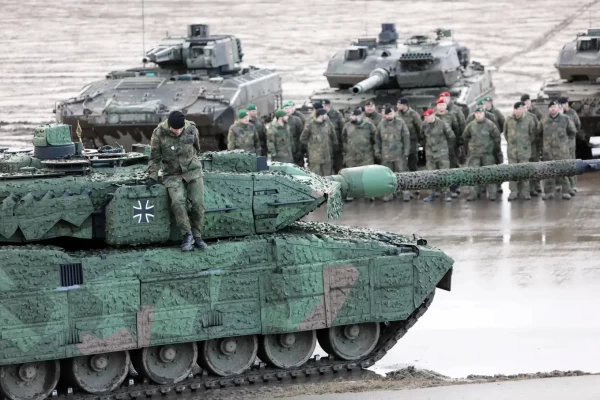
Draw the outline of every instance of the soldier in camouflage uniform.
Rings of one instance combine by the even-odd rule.
[[[295,103],[292,101],[290,101],[288,102],[292,110],[292,115],[300,119],[304,127],[306,123],[306,119],[304,115],[298,111],[296,110]]]
[[[249,104],[246,109],[248,113],[250,123],[254,125],[260,142],[261,154],[256,153],[258,155],[267,156],[266,135],[266,127],[264,122],[260,116],[258,116],[258,111],[255,104]]]
[[[459,129],[458,121],[455,114],[448,112],[447,109],[448,104],[443,98],[439,98],[436,102],[436,117],[447,123],[451,127],[456,139],[449,143],[449,150],[450,168],[459,168],[458,155],[458,146],[457,141],[461,141],[459,145],[462,145],[462,133]],[[451,197],[455,198],[458,197],[458,187],[455,186],[450,188]]]
[[[504,124],[503,132],[507,142],[508,160],[509,164],[530,162],[531,154],[531,143],[535,140],[536,132],[536,125],[533,119],[526,115],[527,112],[522,102],[516,102],[513,107],[513,114],[507,117]],[[531,200],[530,194],[529,181],[515,182],[509,182],[510,192],[508,199],[510,201],[517,199],[519,194],[526,200]]]
[[[396,116],[393,109],[390,107],[385,109],[384,114],[384,118],[377,128],[375,139],[375,150],[376,158],[381,160],[382,164],[396,172],[406,172],[408,169],[408,159],[410,152],[410,145],[411,143],[409,130],[402,118]],[[409,191],[403,191],[403,199],[405,202],[410,201],[411,197]],[[390,201],[394,195],[387,195],[383,197],[383,201]]]
[[[499,123],[496,116],[491,112],[484,109],[485,117],[499,127]],[[473,121],[475,120],[475,113],[471,112],[468,116],[466,120],[467,125]],[[480,107],[483,108],[485,103],[483,99],[481,99],[476,102],[476,107]]]
[[[577,132],[575,126],[568,116],[563,115],[559,111],[559,105],[553,101],[548,104],[549,114],[542,119],[538,125],[538,133],[543,138],[542,147],[542,155],[543,161],[548,161],[566,159],[570,159],[570,138],[576,136]],[[557,184],[562,187],[562,198],[567,201],[571,198],[570,194],[571,190],[568,179],[564,178],[557,178],[555,179],[549,179],[544,181],[544,193],[541,199],[548,200],[554,199],[554,194]]]
[[[336,173],[343,168],[343,149],[342,132],[345,123],[343,115],[339,111],[332,107],[329,99],[325,99],[322,101],[323,107],[327,112],[327,115],[329,120],[332,124],[337,137],[338,142],[338,146],[334,149],[333,164],[333,172]]]
[[[304,167],[304,159],[305,151],[304,147],[300,142],[300,136],[304,128],[304,122],[298,117],[293,113],[294,109],[291,102],[287,102],[283,104],[283,109],[287,112],[288,116],[288,120],[287,124],[290,135],[292,146],[292,151],[294,163],[300,167]]]
[[[585,141],[585,138],[581,129],[581,122],[577,112],[569,107],[568,98],[566,97],[560,97],[558,100],[559,105],[563,108],[563,114],[570,118],[574,125],[577,132],[577,137],[573,136],[575,137],[570,138],[570,155],[572,159],[576,159],[576,140],[578,136],[580,139]],[[570,195],[574,197],[577,190],[576,186],[577,180],[577,176],[568,177],[571,190]]]
[[[357,108],[353,112],[349,120],[344,126],[342,132],[344,163],[345,167],[355,167],[375,164],[375,141],[376,127],[369,119],[365,118],[361,109]]]
[[[544,115],[539,109],[532,104],[529,94],[523,94],[521,97],[521,101],[525,106],[528,111],[536,120],[536,129],[537,131],[537,126],[541,121]],[[542,141],[542,137],[536,134],[536,139],[532,145],[532,155],[531,162],[539,162],[541,158]],[[531,195],[535,197],[542,193],[541,182],[538,180],[530,180],[530,187]]]
[[[332,153],[331,144],[337,145],[337,138],[326,117],[327,112],[322,107],[315,112],[315,118],[308,122],[301,135],[300,141],[307,149],[310,170],[319,175],[326,176],[332,174]]]
[[[453,132],[448,124],[436,117],[435,113],[433,109],[429,109],[423,114],[425,121],[420,132],[420,141],[425,144],[426,162],[426,166],[427,170],[450,169],[449,148],[449,144],[455,141],[455,137]],[[451,202],[452,200],[447,188],[443,188],[445,202]],[[433,192],[423,200],[427,202],[433,201],[437,194]]]
[[[442,92],[439,97],[443,99],[447,105],[447,111],[452,114],[454,114],[457,119],[458,125],[458,129],[461,136],[466,126],[465,115],[461,107],[456,105],[452,102],[450,92]],[[456,142],[462,142],[458,137]]]
[[[418,153],[419,135],[421,131],[422,121],[421,117],[418,112],[417,112],[409,106],[409,102],[407,98],[402,98],[397,101],[398,117],[403,119],[409,130],[410,134],[410,152],[408,160],[408,167],[409,171],[417,171]]]
[[[484,110],[481,106],[475,109],[475,120],[469,123],[465,129],[464,136],[465,143],[468,147],[469,159],[468,163],[469,167],[477,167],[490,165],[494,165],[497,159],[502,157],[500,146],[501,136],[497,126],[486,118]],[[496,201],[497,188],[495,184],[491,184],[487,186],[489,201]],[[470,193],[466,201],[472,201],[476,199],[479,192],[475,187],[471,187]]]
[[[266,134],[267,138],[267,147],[272,161],[275,161],[289,163],[293,163],[294,161],[292,150],[292,142],[288,127],[288,115],[286,111],[282,109],[280,109],[275,112],[275,118],[268,126]]]
[[[378,126],[381,121],[382,121],[383,117],[379,112],[377,112],[375,104],[373,101],[368,101],[365,103],[364,110],[364,116],[369,119],[370,119],[374,126]]]
[[[238,110],[238,120],[230,127],[227,140],[228,140],[228,150],[234,150],[239,149],[260,155],[261,149],[260,141],[254,125],[250,121],[250,117],[245,109]]]
[[[503,113],[494,106],[492,98],[488,96],[484,98],[484,108],[486,112],[490,112],[491,113],[495,116],[497,125],[500,131],[502,132],[504,128],[505,121],[505,117]]]
[[[152,134],[151,147],[147,171],[148,177],[146,184],[149,188],[157,183],[159,170],[162,163],[163,177],[163,184],[167,190],[171,203],[172,210],[178,227],[183,235],[181,251],[190,251],[195,247],[202,250],[208,247],[201,237],[204,214],[204,190],[202,165],[198,157],[200,152],[199,133],[194,123],[186,120],[183,114],[179,111],[173,111],[169,115],[167,120],[159,124]],[[186,199],[191,202],[191,212],[189,216],[186,207]]]

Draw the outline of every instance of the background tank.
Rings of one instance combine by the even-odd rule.
[[[242,65],[243,55],[241,40],[231,35],[210,35],[208,25],[188,25],[188,36],[168,36],[146,54],[143,67],[107,73],[106,79],[90,83],[74,98],[58,103],[55,110],[57,122],[71,125],[74,131],[79,123],[82,129],[84,145],[88,148],[119,144],[128,148],[134,143],[149,143],[153,129],[174,110],[182,111],[188,120],[194,121],[200,133],[200,142],[203,150],[214,151],[226,149],[226,135],[231,124],[235,121],[237,110],[251,103],[256,104],[262,117],[268,116],[281,105],[282,88],[280,76],[274,71]],[[144,66],[148,62],[156,65],[152,67]]]
[[[404,42],[400,39],[393,23],[382,24],[382,29],[378,38],[360,38],[349,47],[336,53],[331,59],[324,74],[328,81],[329,88],[314,92],[310,98],[310,103],[326,98],[331,100],[333,106],[343,111],[363,105],[367,101],[372,100],[379,106],[389,103],[395,105],[400,96],[409,98],[411,106],[419,111],[423,110],[434,105],[441,92],[448,91],[466,114],[475,106],[476,100],[483,96],[492,95],[494,90],[491,72],[478,63],[470,61],[469,50],[454,41],[450,30],[437,29],[435,39],[420,35],[411,37]]]
[[[344,169],[338,175],[322,178],[291,164],[266,164],[265,158],[242,152],[217,152],[204,154],[206,218],[203,237],[226,239],[212,242],[206,251],[183,252],[169,241],[174,238],[166,192],[160,183],[148,189],[143,185],[148,147],[143,145],[130,154],[114,148],[85,151],[79,141],[72,142],[68,125],[53,125],[36,129],[33,151],[0,155],[0,386],[0,393],[10,400],[40,400],[50,395],[62,377],[63,386],[97,395],[116,391],[115,399],[153,394],[155,383],[163,393],[175,390],[257,382],[262,380],[369,367],[383,357],[430,306],[436,288],[450,290],[453,259],[421,238],[322,223],[304,223],[297,220],[323,204],[332,218],[340,215],[344,197],[375,197],[408,190],[567,176],[598,169],[600,161],[565,160],[550,162],[396,174],[381,165]],[[317,342],[333,357],[310,359]],[[123,387],[132,364],[140,375]],[[268,367],[253,367],[257,355]],[[68,398],[67,390],[58,396]]]
[[[566,43],[560,51],[555,66],[559,73],[560,79],[554,79],[545,81],[542,86],[535,101],[539,105],[542,112],[547,113],[547,106],[549,102],[564,96],[568,97],[570,107],[574,109],[580,117],[583,130],[586,136],[586,140],[577,139],[576,156],[584,158],[600,158],[600,141],[591,140],[597,144],[590,144],[590,137],[600,135],[600,29],[596,28],[583,33],[579,33],[573,41]]]

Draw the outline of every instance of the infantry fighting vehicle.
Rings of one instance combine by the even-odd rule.
[[[476,100],[484,96],[493,95],[494,87],[492,81],[491,71],[479,63],[471,62],[469,49],[458,44],[453,38],[451,30],[437,29],[434,38],[422,35],[413,36],[401,44],[394,23],[383,24],[378,38],[360,38],[349,47],[337,53],[331,58],[324,74],[328,81],[329,88],[317,91],[311,95],[310,102],[326,99],[331,100],[333,106],[341,110],[349,110],[363,105],[370,100],[379,106],[389,103],[395,105],[398,99],[402,97],[408,98],[412,107],[421,111],[434,105],[441,92],[449,92],[456,103],[462,108],[466,115],[476,105]]]
[[[582,129],[585,134],[585,141],[577,137],[576,148],[576,157],[593,158],[600,157],[600,147],[594,149],[590,144],[589,137],[600,136],[600,27],[578,34],[574,40],[565,44],[559,53],[555,66],[558,70],[560,79],[554,79],[545,81],[535,101],[543,112],[547,112],[547,104],[551,101],[556,100],[560,97],[569,97],[569,106],[576,111],[582,123]]]
[[[281,106],[282,87],[280,75],[272,70],[242,66],[243,54],[241,40],[231,35],[210,35],[208,25],[196,24],[188,26],[187,37],[169,36],[161,41],[158,46],[148,51],[141,67],[107,73],[106,79],[93,82],[83,88],[77,96],[56,105],[56,121],[71,125],[73,129],[80,125],[85,148],[98,148],[104,145],[121,145],[129,149],[133,143],[149,143],[153,129],[174,110],[182,111],[188,120],[194,121],[200,133],[200,143],[203,150],[226,150],[226,136],[229,128],[235,119],[238,109],[246,107],[250,103],[256,104],[259,114],[264,117],[269,115]],[[146,63],[154,63],[153,67],[146,67]]]
[[[89,393],[90,399],[113,391],[115,399],[134,398],[215,387],[369,367],[383,357],[430,306],[436,288],[450,290],[453,259],[421,238],[322,223],[303,223],[298,220],[322,205],[331,219],[340,215],[345,197],[374,197],[409,190],[572,175],[598,168],[598,164],[577,160],[396,174],[379,165],[341,170],[339,175],[322,178],[288,163],[267,165],[265,158],[242,152],[216,152],[203,154],[206,216],[203,237],[214,240],[206,251],[181,252],[178,245],[180,237],[170,213],[166,190],[160,183],[148,188],[144,184],[148,146],[139,146],[135,152],[125,153],[112,149],[85,151],[79,141],[73,143],[66,124],[37,128],[32,152],[0,153],[0,393],[9,400],[41,400],[54,394],[67,398],[72,391]],[[330,357],[311,359],[317,341]],[[125,382],[130,370],[140,375]]]

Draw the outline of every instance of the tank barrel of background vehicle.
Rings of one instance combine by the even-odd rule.
[[[511,181],[539,180],[578,175],[589,172],[600,171],[600,160],[559,160],[543,162],[497,165],[482,167],[399,173],[393,173],[388,167],[377,165],[342,169],[338,174],[327,178],[341,183],[342,197],[365,198],[371,198],[411,190],[439,189],[454,186],[474,186],[490,184],[496,184]]]
[[[369,78],[365,79],[354,86],[350,89],[351,93],[355,94],[359,94],[373,89],[387,82],[389,78],[389,74],[386,70],[381,68],[377,68],[371,72]]]

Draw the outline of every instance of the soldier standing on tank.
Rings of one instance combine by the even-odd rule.
[[[342,132],[344,166],[349,167],[355,167],[375,164],[375,142],[376,126],[367,118],[365,118],[361,109],[357,108],[353,112],[349,120],[344,126]]]
[[[238,120],[230,127],[227,140],[228,140],[228,150],[234,150],[239,149],[260,155],[261,149],[260,141],[254,124],[250,123],[250,118],[247,111],[244,109],[238,110]]]
[[[371,120],[372,123],[376,126],[378,126],[381,121],[382,121],[383,117],[379,112],[377,112],[375,104],[373,101],[367,101],[365,104],[364,109],[365,113],[364,114],[365,117]]]
[[[536,125],[534,120],[526,115],[527,112],[522,102],[516,102],[513,107],[513,113],[506,118],[504,125],[503,132],[507,142],[507,146],[508,160],[509,164],[522,163],[530,162],[531,154],[531,145],[535,139],[536,133]],[[527,179],[526,181],[516,182],[512,181],[509,183],[510,193],[508,199],[510,201],[517,199],[519,194],[526,200],[531,200],[529,182]]]
[[[292,141],[288,126],[289,117],[286,111],[282,109],[278,109],[275,113],[275,118],[268,126],[266,134],[268,150],[272,161],[288,163],[293,163],[294,159],[292,151]]]
[[[425,121],[420,132],[420,142],[425,144],[426,162],[426,166],[427,170],[441,170],[450,168],[449,151],[449,144],[453,142],[455,138],[453,131],[447,123],[436,117],[435,113],[433,109],[429,109],[423,113]],[[444,201],[451,202],[452,200],[447,188],[443,188],[444,196]],[[436,196],[435,190],[423,200],[426,202],[432,201]]]
[[[258,155],[267,156],[266,135],[266,128],[264,122],[260,116],[258,116],[258,111],[256,105],[252,104],[249,104],[246,109],[248,113],[250,123],[254,125],[260,142],[261,154],[256,154]]]
[[[403,119],[396,116],[393,109],[391,107],[384,109],[384,118],[377,128],[375,139],[375,150],[376,158],[380,159],[383,165],[391,169],[395,172],[406,172],[408,169],[408,158],[410,154],[410,148],[411,142],[409,129]],[[403,199],[406,203],[411,200],[410,191],[403,191]],[[390,194],[383,197],[383,201],[391,201],[394,196]]]
[[[151,147],[147,171],[148,177],[145,185],[149,188],[157,183],[159,170],[162,163],[163,177],[163,184],[167,190],[171,203],[171,208],[178,226],[183,236],[181,251],[191,251],[195,247],[204,251],[208,246],[202,239],[201,235],[204,216],[204,190],[202,164],[199,159],[200,150],[199,133],[194,123],[186,120],[184,115],[179,111],[173,111],[169,115],[167,120],[159,124],[152,134]],[[191,212],[189,216],[185,205],[188,199],[191,204]]]
[[[316,110],[315,114],[315,118],[308,122],[301,135],[300,142],[306,146],[310,170],[315,173],[322,176],[327,176],[332,174],[332,152],[331,147],[332,143],[337,147],[337,138],[326,117],[327,112],[322,108]]]
[[[293,107],[289,101],[283,104],[284,109],[288,115],[288,120],[287,125],[290,135],[292,146],[292,151],[294,163],[300,167],[304,167],[304,156],[305,152],[304,147],[300,142],[300,136],[304,128],[304,124],[300,118],[293,114]]]
[[[419,137],[421,131],[422,121],[421,117],[418,112],[411,108],[407,98],[400,98],[397,103],[398,117],[402,118],[409,130],[411,143],[410,146],[410,152],[408,160],[408,171],[417,171]]]
[[[574,125],[577,132],[577,135],[571,138],[569,143],[570,149],[570,155],[572,159],[576,159],[576,141],[577,137],[585,141],[585,138],[581,130],[581,123],[580,119],[575,110],[574,110],[569,107],[568,98],[566,97],[560,97],[558,100],[559,105],[562,106],[563,114],[570,118]],[[577,180],[577,176],[568,177],[571,190],[570,195],[574,197],[577,190],[576,186]]]
[[[523,94],[521,97],[521,102],[523,102],[525,106],[528,111],[536,120],[536,128],[541,121],[544,115],[539,109],[532,104],[529,94]],[[538,134],[534,143],[532,143],[532,155],[531,162],[539,162],[541,158],[542,141],[542,137]],[[538,180],[530,180],[530,186],[531,196],[536,197],[542,193],[541,182]],[[540,130],[535,130],[538,132]]]
[[[577,133],[575,126],[569,117],[559,112],[559,105],[553,101],[548,104],[549,114],[545,116],[538,125],[538,133],[543,138],[542,145],[542,155],[543,161],[551,161],[571,158],[570,145],[570,141],[571,137],[575,137]],[[569,180],[565,178],[553,178],[544,181],[544,193],[542,197],[543,200],[550,200],[554,199],[554,193],[556,189],[556,184],[562,187],[562,198],[569,201],[571,197],[570,193],[571,191]]]
[[[343,115],[339,111],[332,107],[329,99],[325,99],[322,101],[323,107],[327,112],[328,120],[332,123],[337,137],[338,143],[338,147],[334,149],[333,164],[333,172],[336,173],[343,168],[343,149],[342,132],[345,123]]]
[[[457,149],[457,141],[459,141],[462,146],[462,133],[459,129],[458,121],[455,115],[447,111],[447,107],[448,105],[443,98],[439,98],[436,102],[436,117],[447,123],[451,128],[454,134],[455,138],[453,141],[449,142],[449,152],[450,168],[459,168]],[[454,198],[458,197],[458,187],[455,186],[450,188],[451,197]]]
[[[468,163],[469,167],[478,167],[496,164],[496,160],[502,157],[500,146],[501,137],[497,125],[492,122],[485,117],[485,110],[481,107],[475,108],[475,120],[469,123],[466,128],[464,134],[465,143],[468,147],[469,159]],[[487,190],[490,201],[496,201],[497,188],[495,184],[488,184]],[[466,201],[472,201],[476,199],[479,191],[475,187],[471,187],[470,193]]]

